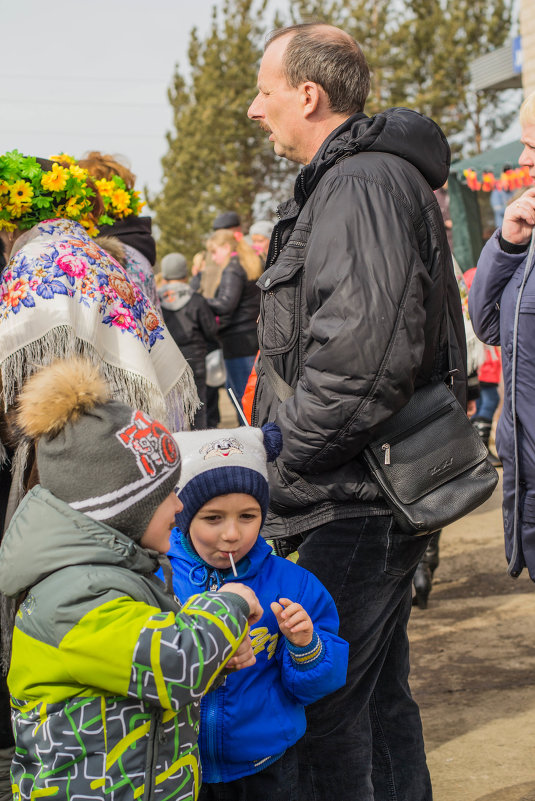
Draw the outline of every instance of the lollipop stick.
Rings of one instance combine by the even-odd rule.
[[[234,577],[236,577],[238,576],[237,572],[232,553],[229,552],[228,555],[230,560],[233,573]]]

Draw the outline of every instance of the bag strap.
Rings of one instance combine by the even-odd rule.
[[[295,394],[295,390],[288,384],[284,380],[276,371],[269,356],[266,356],[265,352],[261,344],[259,346],[261,358],[261,363],[266,377],[275,393],[281,402],[283,402],[291,398]]]
[[[295,391],[276,371],[270,357],[265,354],[262,344],[259,344],[261,362],[265,375],[278,398],[282,403],[295,395]],[[446,326],[448,347],[448,368],[450,379],[450,387],[453,388],[454,374],[459,371],[453,367],[453,362],[451,341],[449,312],[446,291],[445,296]]]
[[[263,346],[259,342],[259,347],[262,366],[267,379],[278,398],[282,403],[295,395],[295,391],[276,371],[270,357],[266,355]],[[452,347],[451,343],[450,324],[449,310],[447,296],[447,289],[445,286],[445,308],[446,326],[448,349],[448,370],[450,378],[450,388],[453,388],[454,375],[459,370],[453,367]]]
[[[535,228],[532,235],[522,282],[520,286],[515,310],[513,336],[512,364],[511,377],[511,406],[513,425],[514,455],[515,461],[515,484],[513,530],[513,548],[507,571],[511,576],[518,554],[518,512],[520,488],[519,454],[518,431],[518,423],[516,413],[516,375],[518,344],[518,333],[521,299],[527,281],[535,262],[534,256],[535,250]]]

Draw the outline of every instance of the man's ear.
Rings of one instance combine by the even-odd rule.
[[[308,81],[301,84],[300,91],[300,100],[304,117],[308,117],[312,114],[317,111],[320,106],[322,98],[321,96],[324,91],[320,85],[314,82]]]

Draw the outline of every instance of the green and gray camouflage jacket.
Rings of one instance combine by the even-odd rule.
[[[125,535],[74,510],[38,485],[26,496],[12,520],[0,550],[0,591],[12,597],[28,591],[17,614],[8,684],[11,692],[16,748],[12,769],[14,801],[38,798],[126,801],[137,799],[192,801],[196,799],[201,780],[197,744],[200,701],[247,633],[247,604],[235,594],[208,592],[191,597],[181,608],[152,574],[159,564],[154,553],[139,547]]]

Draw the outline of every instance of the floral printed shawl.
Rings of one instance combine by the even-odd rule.
[[[63,356],[82,354],[97,362],[109,382],[115,398],[146,411],[175,429],[195,412],[198,400],[190,368],[146,296],[121,266],[89,237],[79,223],[63,219],[41,222],[22,238],[23,243],[2,272],[0,286],[0,365],[2,380],[1,400],[5,410],[12,406],[25,380],[40,366]]]

